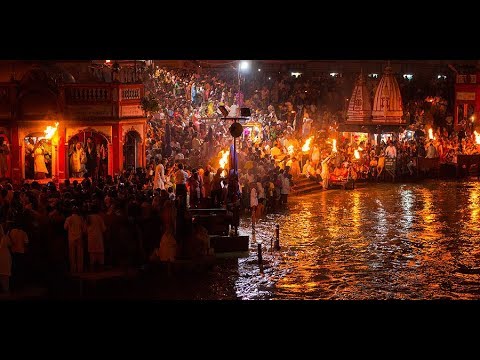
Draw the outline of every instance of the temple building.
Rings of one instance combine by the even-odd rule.
[[[137,62],[115,62],[107,60],[102,62],[84,61],[47,62],[7,61],[0,61],[0,135],[9,146],[6,177],[17,183],[25,179],[36,179],[48,181],[53,179],[80,178],[87,172],[93,172],[89,175],[113,176],[128,168],[133,168],[145,165],[145,149],[146,117],[141,107],[141,100],[144,94],[143,84],[137,80]],[[86,161],[84,153],[89,153]]]
[[[372,112],[370,94],[367,88],[363,73],[361,73],[357,81],[351,97],[349,102],[347,114],[346,124],[362,124],[371,122]]]
[[[480,72],[474,71],[474,72],[465,74],[461,73],[456,73],[455,92],[455,102],[454,123],[455,129],[471,126],[475,128],[478,121],[478,114],[480,114],[480,83],[476,80],[479,78]]]
[[[366,141],[372,141],[377,144],[382,140],[386,141],[388,138],[392,138],[399,132],[402,125],[405,126],[407,121],[403,119],[402,99],[399,86],[390,66],[387,66],[375,90],[375,94],[372,106],[372,100],[362,73],[358,79],[349,102],[346,119],[345,123],[339,126],[339,130],[344,136],[355,142]]]
[[[372,123],[383,125],[402,124],[406,124],[406,122],[403,118],[403,113],[402,98],[397,80],[394,75],[390,66],[387,66],[381,79],[376,89],[373,103],[372,116]]]

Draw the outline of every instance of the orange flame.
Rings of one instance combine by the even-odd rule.
[[[58,127],[59,123],[57,121],[55,124],[55,127],[49,126],[47,126],[46,130],[44,130],[46,140],[47,139],[51,139],[54,135]]]
[[[229,150],[225,150],[227,151],[224,151],[220,160],[219,161],[219,166],[224,169],[228,163],[229,159],[229,154],[230,154]]]
[[[479,134],[476,130],[474,131],[476,142],[476,144],[480,144],[480,132]]]
[[[312,139],[313,141],[314,136],[312,136],[308,138],[305,143],[302,147],[302,151],[305,152],[311,151],[310,150],[310,146]]]
[[[429,135],[429,139],[433,140],[434,138],[433,134],[433,130],[431,127],[428,131]]]

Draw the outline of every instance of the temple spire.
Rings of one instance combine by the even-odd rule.
[[[384,124],[400,124],[404,123],[403,117],[402,100],[400,89],[390,66],[390,62],[389,60],[383,75],[379,82],[375,92],[375,94],[372,111],[373,122]]]
[[[352,95],[350,99],[348,108],[347,113],[347,123],[352,124],[364,124],[370,122],[371,116],[371,105],[369,92],[367,88],[363,75],[363,68],[361,71],[356,82]]]

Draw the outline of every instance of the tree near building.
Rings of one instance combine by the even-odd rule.
[[[141,101],[141,105],[143,110],[146,114],[147,116],[151,116],[152,113],[157,113],[160,109],[159,103],[157,99],[151,94],[148,95],[143,97]]]

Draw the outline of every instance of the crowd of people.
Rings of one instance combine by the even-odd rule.
[[[376,179],[382,174],[385,160],[394,157],[398,176],[413,176],[417,171],[419,158],[438,159],[440,163],[455,164],[458,154],[480,154],[479,142],[471,129],[429,132],[426,128],[415,131],[411,137],[400,134],[382,140],[372,141],[337,132],[336,125],[342,113],[326,109],[322,102],[328,94],[328,82],[297,79],[290,76],[264,77],[238,87],[239,79],[235,76],[206,72],[153,68],[145,80],[147,93],[159,101],[159,112],[150,114],[147,131],[147,168],[127,169],[118,177],[100,176],[94,180],[87,173],[82,183],[65,181],[60,187],[53,182],[43,185],[35,181],[16,189],[6,181],[0,189],[0,276],[2,289],[19,288],[31,281],[40,280],[55,283],[68,273],[75,273],[107,267],[137,266],[152,260],[171,261],[181,256],[202,256],[208,252],[205,232],[188,215],[187,208],[234,208],[251,216],[253,224],[267,213],[284,209],[297,181],[305,177],[321,184],[326,191],[337,179]],[[246,130],[236,140],[237,155],[233,156],[232,137],[229,132],[230,120],[225,120],[218,108],[223,105],[231,116],[239,116],[241,107],[249,107],[252,115],[243,125]]]

